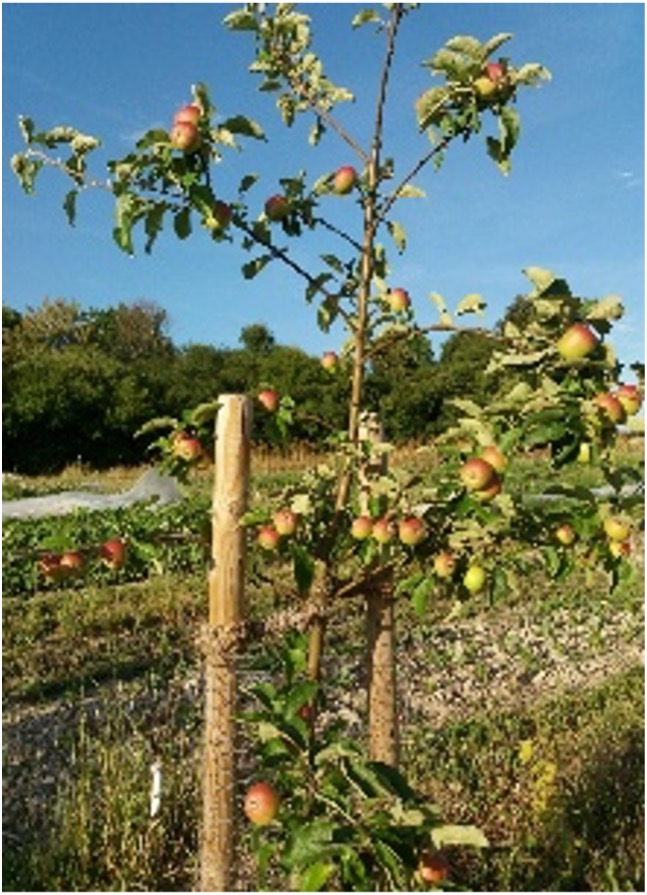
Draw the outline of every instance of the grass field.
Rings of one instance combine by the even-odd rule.
[[[420,790],[442,806],[448,819],[479,824],[492,844],[484,853],[452,853],[453,877],[460,889],[498,891],[644,891],[644,756],[643,567],[642,563],[610,594],[606,575],[584,568],[562,581],[551,581],[537,572],[494,601],[479,597],[459,608],[447,597],[434,598],[421,620],[406,603],[398,604],[398,683],[403,725],[403,766]],[[175,545],[157,554],[153,571],[130,580],[98,574],[64,587],[33,586],[20,593],[20,576],[9,577],[17,589],[3,598],[3,888],[7,890],[187,890],[195,886],[199,800],[197,773],[201,725],[201,678],[195,640],[206,610],[206,566],[195,551],[177,558]],[[354,735],[364,738],[362,611],[358,605],[331,626],[328,668],[332,687],[328,702]],[[108,491],[131,487],[140,470],[119,470],[105,476],[74,468],[58,479],[6,480],[5,498],[90,486]],[[270,457],[255,464],[254,500],[312,462],[312,456],[281,463]],[[250,588],[251,612],[261,615],[282,600],[279,575],[271,587],[255,579]],[[511,486],[540,488],[549,478],[548,466],[539,460],[510,470]],[[21,536],[7,527],[3,564],[8,569],[19,543],[22,562],[44,530]],[[162,810],[150,818],[149,795],[153,762],[162,768]],[[244,827],[239,834],[239,887],[251,886]],[[425,472],[430,454],[410,451],[395,457],[393,462]],[[197,508],[208,499],[209,475],[205,472],[190,487]],[[587,484],[599,484],[594,470],[583,468],[573,474]],[[98,521],[84,521],[86,537],[103,536]],[[250,771],[244,750],[240,758],[242,783]],[[642,455],[627,447],[627,457],[638,466]]]

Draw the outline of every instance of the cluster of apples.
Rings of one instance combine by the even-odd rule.
[[[288,507],[284,507],[275,513],[272,521],[263,525],[259,530],[257,536],[257,541],[260,547],[268,551],[273,551],[277,549],[282,538],[289,537],[295,534],[298,523],[298,515]]]
[[[103,564],[114,571],[120,568],[125,564],[127,553],[127,545],[125,539],[118,536],[107,540],[98,547],[81,550],[73,549],[59,553],[46,553],[39,559],[38,566],[39,572],[49,581],[59,581],[72,578],[84,571],[90,559],[98,555]]]
[[[364,541],[371,538],[381,545],[385,545],[393,541],[396,536],[403,545],[410,546],[416,546],[422,542],[426,536],[426,528],[422,519],[413,515],[404,516],[397,524],[395,520],[387,516],[374,520],[369,515],[360,515],[354,519],[351,525],[351,535],[355,540]]]
[[[267,219],[272,222],[281,222],[293,212],[293,205],[288,197],[283,194],[276,194],[269,197],[265,202],[264,209]],[[358,179],[356,170],[351,165],[346,165],[339,168],[332,177],[332,191],[338,195],[348,195],[354,188]]]
[[[502,486],[501,476],[506,468],[506,457],[496,445],[489,445],[483,448],[479,457],[472,457],[465,461],[460,471],[460,477],[465,488],[477,498],[484,502],[490,501],[500,493]]]
[[[638,387],[634,385],[625,384],[618,387],[617,391],[599,393],[594,399],[594,403],[613,424],[622,424],[628,416],[632,416],[638,413],[642,405],[642,396]]]
[[[632,527],[628,520],[618,516],[607,516],[603,521],[603,528],[608,540],[607,541],[609,551],[615,558],[631,555],[631,543],[630,539],[632,532]]]
[[[508,88],[510,83],[506,65],[501,62],[490,62],[485,65],[481,73],[474,81],[472,86],[478,97],[483,100],[491,100],[500,96]]]

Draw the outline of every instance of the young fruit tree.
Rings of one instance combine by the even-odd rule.
[[[330,439],[330,463],[277,494],[276,503],[244,515],[254,563],[283,568],[289,563],[307,627],[307,642],[293,630],[284,632],[283,648],[269,652],[281,681],[256,687],[257,708],[246,717],[259,735],[259,774],[243,799],[261,874],[281,869],[297,889],[403,889],[452,879],[445,846],[487,844],[477,828],[442,824],[435,809],[419,799],[398,769],[394,606],[407,599],[421,616],[435,592],[454,593],[458,601],[515,588],[534,567],[544,567],[554,579],[568,575],[583,559],[603,565],[613,584],[630,573],[632,541],[632,472],[615,464],[613,447],[618,425],[641,407],[641,387],[618,382],[619,368],[607,337],[623,308],[615,296],[589,301],[574,294],[565,280],[543,268],[528,267],[527,320],[523,328],[507,322],[489,366],[503,384],[486,406],[456,400],[462,418],[434,447],[440,464],[433,488],[421,492],[416,479],[386,465],[386,449],[371,421],[365,378],[379,355],[400,342],[463,330],[462,316],[483,311],[483,297],[470,292],[450,311],[440,294],[429,294],[439,317],[423,322],[391,256],[406,252],[406,232],[396,216],[400,204],[424,195],[415,179],[426,168],[440,169],[447,152],[464,152],[485,133],[485,152],[505,175],[521,133],[518,106],[524,91],[551,77],[541,63],[519,63],[506,54],[513,35],[500,33],[485,41],[459,34],[423,61],[430,87],[412,101],[412,122],[421,146],[415,163],[403,169],[385,147],[385,118],[401,33],[421,11],[413,5],[396,3],[362,11],[352,20],[353,29],[372,28],[381,58],[370,133],[357,134],[341,123],[336,107],[354,98],[350,90],[332,82],[315,50],[311,19],[292,4],[249,4],[225,17],[224,26],[252,39],[251,71],[289,129],[301,117],[311,120],[308,141],[315,148],[324,138],[337,140],[347,154],[342,167],[308,176],[303,169],[276,171],[282,192],[263,187],[251,172],[235,184],[227,182],[226,152],[250,140],[262,152],[265,135],[260,125],[243,113],[220,116],[204,83],[194,86],[190,102],[169,118],[169,130],[150,129],[125,157],[109,162],[105,181],[89,175],[88,163],[100,140],[66,125],[40,131],[29,117],[19,119],[26,149],[12,159],[13,170],[28,194],[44,168],[56,168],[72,182],[63,204],[70,223],[75,221],[78,195],[89,186],[105,189],[115,200],[114,242],[131,255],[140,230],[148,253],[165,225],[184,241],[198,224],[218,247],[237,242],[245,255],[242,276],[250,280],[271,264],[283,264],[301,284],[323,332],[341,323],[347,338],[342,350],[325,352],[321,362],[331,376],[348,378],[348,427]],[[381,712],[369,717],[369,755],[344,733],[342,725],[319,720],[326,689],[326,629],[352,600],[364,602],[369,641],[392,665],[386,669],[369,655],[371,674],[380,674]],[[161,441],[176,467],[200,459],[217,403],[190,411]],[[506,472],[514,457],[538,451],[549,457],[556,476],[551,500],[506,487]],[[560,471],[584,452],[603,469],[609,487],[602,495],[560,484]],[[271,415],[281,436],[300,409],[268,383],[258,383],[257,412]],[[322,254],[318,269],[306,269],[293,247],[320,234],[338,239],[339,252]],[[354,216],[351,228],[337,222],[336,210],[350,207]]]

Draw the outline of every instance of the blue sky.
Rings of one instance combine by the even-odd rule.
[[[358,164],[347,147],[330,134],[315,151],[305,143],[306,126],[281,127],[272,96],[261,94],[247,67],[253,56],[250,36],[226,31],[220,22],[237,5],[222,3],[46,4],[4,3],[3,10],[3,301],[19,310],[38,305],[44,297],[75,299],[84,307],[102,307],[146,298],[167,310],[173,341],[235,345],[243,325],[264,321],[279,340],[314,352],[341,347],[342,333],[321,334],[316,326],[313,308],[304,304],[302,283],[290,271],[275,263],[250,283],[242,279],[239,265],[249,258],[235,245],[216,245],[199,229],[185,244],[165,235],[150,256],[125,257],[111,241],[112,207],[109,195],[95,191],[80,198],[76,228],[67,226],[60,206],[68,185],[52,171],[43,173],[35,197],[24,197],[9,168],[9,158],[22,147],[16,124],[19,113],[31,116],[41,128],[67,123],[102,137],[104,144],[95,173],[102,176],[106,159],[123,156],[149,126],[169,127],[173,112],[190,98],[190,84],[205,81],[218,110],[224,117],[240,112],[258,119],[270,139],[266,145],[250,141],[242,154],[228,154],[215,176],[216,192],[232,198],[242,173],[252,171],[262,175],[252,194],[260,211],[265,197],[279,191],[278,178],[306,170],[309,182],[343,164]],[[488,304],[486,323],[492,326],[515,296],[529,290],[521,269],[534,264],[566,277],[575,293],[587,297],[621,294],[628,312],[613,333],[619,357],[625,364],[644,358],[644,4],[426,3],[403,24],[387,111],[386,151],[404,173],[429,145],[416,130],[412,102],[432,81],[421,63],[452,35],[470,33],[483,40],[503,30],[515,34],[507,50],[513,62],[540,61],[552,71],[553,82],[521,94],[522,139],[513,156],[511,176],[504,178],[486,156],[482,138],[454,148],[439,174],[427,171],[418,180],[428,197],[402,202],[395,216],[407,229],[410,246],[403,257],[391,252],[391,282],[408,288],[421,322],[434,322],[435,313],[426,296],[439,291],[450,307],[468,292],[481,292]],[[353,90],[358,100],[340,109],[341,122],[365,145],[370,134],[376,77],[384,46],[370,26],[353,33],[350,18],[366,4],[303,4],[312,17],[316,48],[332,80]],[[334,248],[319,236],[292,245],[298,261],[319,271],[318,253]],[[353,199],[327,198],[327,211],[352,229],[359,223]]]

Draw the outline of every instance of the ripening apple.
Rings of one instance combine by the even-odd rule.
[[[381,518],[374,523],[372,529],[372,536],[379,544],[386,544],[391,541],[395,533],[393,523],[387,518]]]
[[[497,90],[497,84],[486,75],[481,75],[473,81],[473,88],[480,98],[487,99],[491,97]]]
[[[200,145],[201,139],[200,133],[196,125],[189,121],[179,121],[173,125],[170,135],[171,142],[174,148],[182,150],[187,153],[191,153],[196,151]]]
[[[605,532],[611,541],[624,541],[631,535],[631,525],[625,520],[618,517],[611,516],[604,519],[603,526]]]
[[[256,825],[263,826],[271,823],[277,815],[280,801],[278,793],[268,782],[259,781],[248,788],[244,801],[244,812],[249,820]]]
[[[482,502],[489,502],[501,492],[502,487],[502,483],[498,476],[495,473],[494,477],[490,482],[486,488],[476,490],[472,492],[473,496]]]
[[[85,559],[81,552],[77,550],[70,550],[63,553],[60,558],[59,567],[62,572],[67,575],[75,575],[81,572],[85,565]]]
[[[579,322],[574,324],[564,332],[556,344],[556,348],[561,357],[565,360],[570,361],[582,359],[590,354],[594,350],[598,343],[598,338],[591,328],[583,323]]]
[[[366,540],[371,534],[373,530],[373,523],[370,517],[365,515],[363,515],[354,519],[351,525],[351,536],[357,540]]]
[[[555,536],[558,542],[564,546],[571,546],[575,541],[577,536],[571,525],[567,523],[563,523],[555,530]]]
[[[321,364],[323,368],[329,371],[333,371],[336,369],[338,362],[338,358],[337,354],[333,351],[327,351],[323,353],[321,360]]]
[[[591,442],[581,442],[579,446],[577,461],[583,464],[589,464],[591,461]]]
[[[424,523],[419,517],[411,516],[401,520],[399,524],[399,538],[402,543],[408,546],[416,546],[425,538],[426,532]]]
[[[60,555],[49,553],[42,556],[39,561],[38,566],[39,570],[44,577],[51,580],[57,580],[64,576],[64,570],[61,570],[60,563],[61,558]]]
[[[118,537],[107,539],[100,547],[100,556],[105,565],[115,570],[120,568],[125,564],[127,553],[127,545],[125,539]]]
[[[456,567],[456,560],[453,554],[448,551],[443,551],[434,558],[434,571],[439,578],[447,579],[452,577]]]
[[[627,416],[632,416],[638,413],[642,404],[642,396],[640,391],[636,385],[623,384],[617,390],[615,395],[622,405]]]
[[[265,214],[269,220],[274,222],[281,221],[290,214],[290,204],[287,198],[282,195],[276,195],[269,198],[265,204]]]
[[[272,413],[277,410],[279,402],[279,397],[277,392],[270,389],[262,390],[258,395],[258,399],[261,404],[267,411]]]
[[[594,404],[602,410],[612,423],[617,424],[621,423],[625,420],[626,416],[624,408],[622,404],[618,398],[612,394],[607,392],[598,394],[594,399]]]
[[[356,170],[351,166],[343,166],[338,169],[335,174],[333,180],[333,188],[335,193],[339,195],[345,195],[351,192],[355,185],[357,178]]]
[[[502,474],[505,470],[507,463],[507,459],[501,450],[495,445],[487,445],[481,452],[481,458],[490,464],[495,471]]]
[[[440,851],[426,851],[421,855],[418,867],[418,877],[425,883],[437,884],[443,882],[448,878],[450,870],[450,866],[446,855]]]
[[[489,487],[496,480],[496,473],[491,464],[482,458],[476,457],[472,457],[465,462],[461,468],[460,473],[461,480],[465,487],[470,491],[480,491]]]
[[[288,536],[293,535],[297,527],[298,515],[288,508],[283,508],[275,513],[273,520],[276,531],[282,536]]]
[[[623,541],[619,541],[611,540],[608,545],[610,554],[616,558],[631,556],[631,544],[629,540]]]
[[[267,524],[260,528],[257,537],[257,539],[259,546],[268,551],[273,551],[277,549],[280,539],[280,535],[276,528],[273,525]]]
[[[176,113],[173,119],[173,125],[183,122],[187,122],[196,126],[202,115],[202,111],[198,105],[191,103],[180,108]]]
[[[476,564],[470,565],[465,574],[463,580],[464,585],[470,593],[474,594],[480,591],[485,584],[486,576],[485,570],[480,566]]]
[[[495,62],[490,62],[485,65],[484,70],[485,75],[492,81],[495,82],[499,81],[505,74],[505,67],[501,63]]]
[[[199,439],[186,433],[179,433],[173,438],[172,449],[173,455],[188,462],[197,461],[203,454],[203,447]]]
[[[220,200],[216,200],[211,210],[213,218],[219,227],[223,229],[227,228],[231,222],[232,218],[232,210],[230,205]]]
[[[408,309],[411,303],[410,297],[408,293],[405,289],[399,287],[388,291],[387,300],[391,310],[395,313],[402,313]]]

